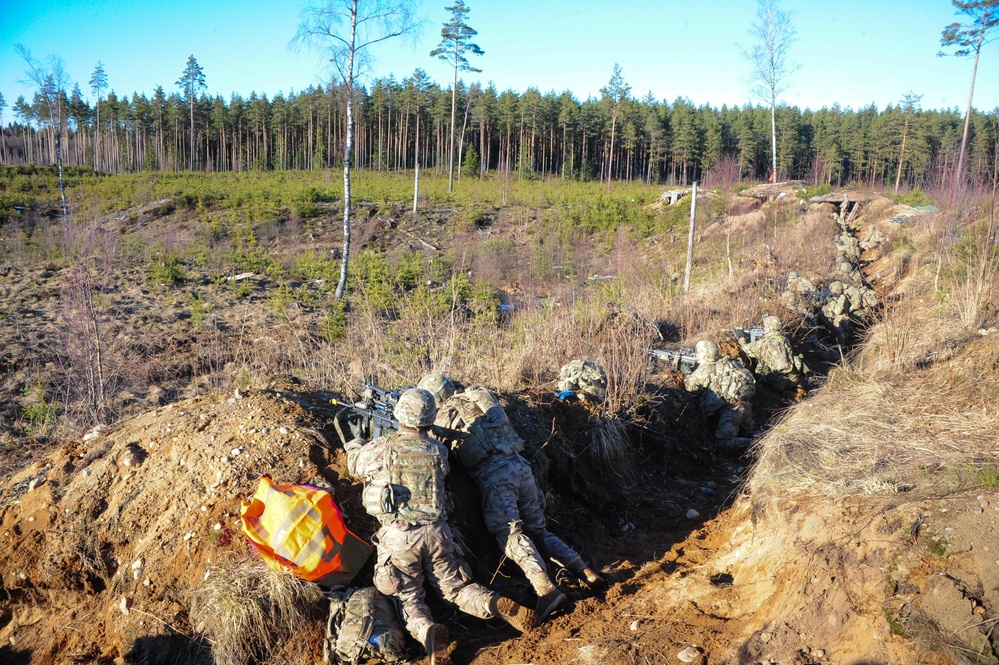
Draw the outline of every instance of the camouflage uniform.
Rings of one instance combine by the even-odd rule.
[[[605,370],[594,362],[577,359],[568,363],[561,368],[558,386],[559,391],[574,391],[580,398],[599,404],[606,399],[607,377]]]
[[[512,428],[505,413],[494,396],[483,388],[474,388],[448,398],[440,407],[435,424],[442,431],[461,432],[462,436],[452,441],[452,446],[479,487],[485,524],[506,556],[521,568],[540,599],[538,611],[542,618],[566,600],[550,580],[541,550],[592,586],[602,586],[603,580],[583,562],[579,554],[546,528],[544,495],[538,486],[530,464],[518,453],[523,447],[523,441]]]
[[[757,360],[754,373],[762,382],[779,391],[795,390],[804,386],[804,378],[810,371],[802,356],[795,352],[787,338],[781,333],[779,319],[774,325],[773,320],[777,317],[766,317],[764,321],[765,333],[763,337],[754,342],[744,343],[742,339],[739,340],[743,351],[751,358]]]
[[[716,344],[713,355],[703,356],[700,347],[705,342],[698,342],[698,367],[685,379],[685,387],[688,392],[701,396],[701,411],[706,418],[719,414],[719,421],[715,434],[716,439],[722,442],[736,438],[741,431],[750,433],[754,425],[751,405],[748,400],[755,393],[755,381],[750,373],[737,360],[727,357],[718,357]]]
[[[827,326],[834,332],[838,343],[845,345],[852,331],[852,324],[850,314],[852,310],[850,300],[844,293],[844,285],[837,280],[829,284],[830,295],[822,307],[822,313]]]
[[[435,623],[425,600],[424,576],[439,588],[446,600],[455,604],[464,612],[485,619],[498,617],[494,608],[497,594],[473,582],[469,568],[447,522],[445,477],[449,470],[446,447],[415,430],[403,430],[374,440],[366,445],[356,438],[346,445],[349,474],[365,480],[365,497],[390,483],[400,507],[396,512],[383,512],[367,500],[364,507],[379,520],[381,527],[372,538],[378,549],[373,583],[381,593],[395,597],[400,601],[407,630],[422,644],[427,644],[427,633]],[[407,493],[412,496],[407,502],[398,498]]]

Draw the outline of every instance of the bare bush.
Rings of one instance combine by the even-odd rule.
[[[325,597],[319,586],[300,579],[289,573],[270,570],[261,561],[245,559],[231,553],[222,558],[216,566],[208,570],[202,583],[192,594],[191,621],[198,632],[212,639],[212,655],[217,665],[238,665],[265,660],[280,652],[290,662],[295,662],[294,653],[304,656],[302,649],[307,648],[308,640],[298,639],[302,633],[314,629],[319,611]],[[297,662],[311,662],[304,658]]]

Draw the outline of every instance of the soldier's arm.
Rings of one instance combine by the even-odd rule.
[[[368,442],[367,440],[354,438],[345,445],[347,456],[347,470],[349,475],[356,479],[362,479],[371,474],[372,467],[380,457],[379,453],[383,447],[381,438]]]

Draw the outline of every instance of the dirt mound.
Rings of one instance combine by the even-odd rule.
[[[193,633],[187,623],[191,589],[224,550],[247,550],[239,531],[239,501],[252,495],[260,474],[270,472],[283,482],[304,483],[327,487],[351,519],[361,515],[349,483],[319,471],[330,469],[329,448],[308,408],[277,392],[255,392],[239,398],[196,398],[156,409],[89,440],[66,444],[59,452],[6,480],[0,489],[0,526],[4,534],[0,566],[3,589],[0,599],[0,641],[14,650],[32,652],[31,663],[63,662],[68,653],[89,662],[110,662],[127,653],[134,662],[153,656],[135,652],[144,637]]]

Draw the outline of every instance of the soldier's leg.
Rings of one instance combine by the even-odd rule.
[[[377,544],[376,562],[373,579],[374,586],[382,593],[399,599],[407,631],[422,644],[427,645],[427,636],[434,624],[433,618],[425,600],[423,561],[426,554],[421,546],[419,528],[405,529],[390,525],[381,528],[371,539]]]
[[[466,613],[485,619],[500,618],[521,632],[533,629],[537,624],[537,616],[534,611],[496,593],[474,582],[462,551],[454,540],[450,527],[442,521],[426,527],[426,544],[429,556],[425,563],[428,577],[440,590],[446,600],[453,603]]]
[[[720,441],[730,439],[737,436],[742,418],[742,411],[727,403],[719,412],[719,422],[715,434],[716,439]]]
[[[585,563],[579,554],[567,544],[547,529],[545,513],[545,497],[537,483],[529,464],[523,461],[524,472],[521,476],[521,485],[519,511],[522,518],[524,530],[533,542],[539,544],[539,548],[546,554],[559,562],[593,589],[606,586],[605,580]]]
[[[493,534],[504,554],[521,568],[537,594],[541,597],[555,590],[548,576],[544,561],[535,544],[525,532],[519,508],[524,505],[523,494],[525,487],[525,471],[531,482],[525,489],[536,488],[529,466],[519,455],[510,455],[492,465],[484,472],[476,475],[483,499],[483,516],[487,529]],[[541,524],[543,529],[544,521],[542,513]]]

